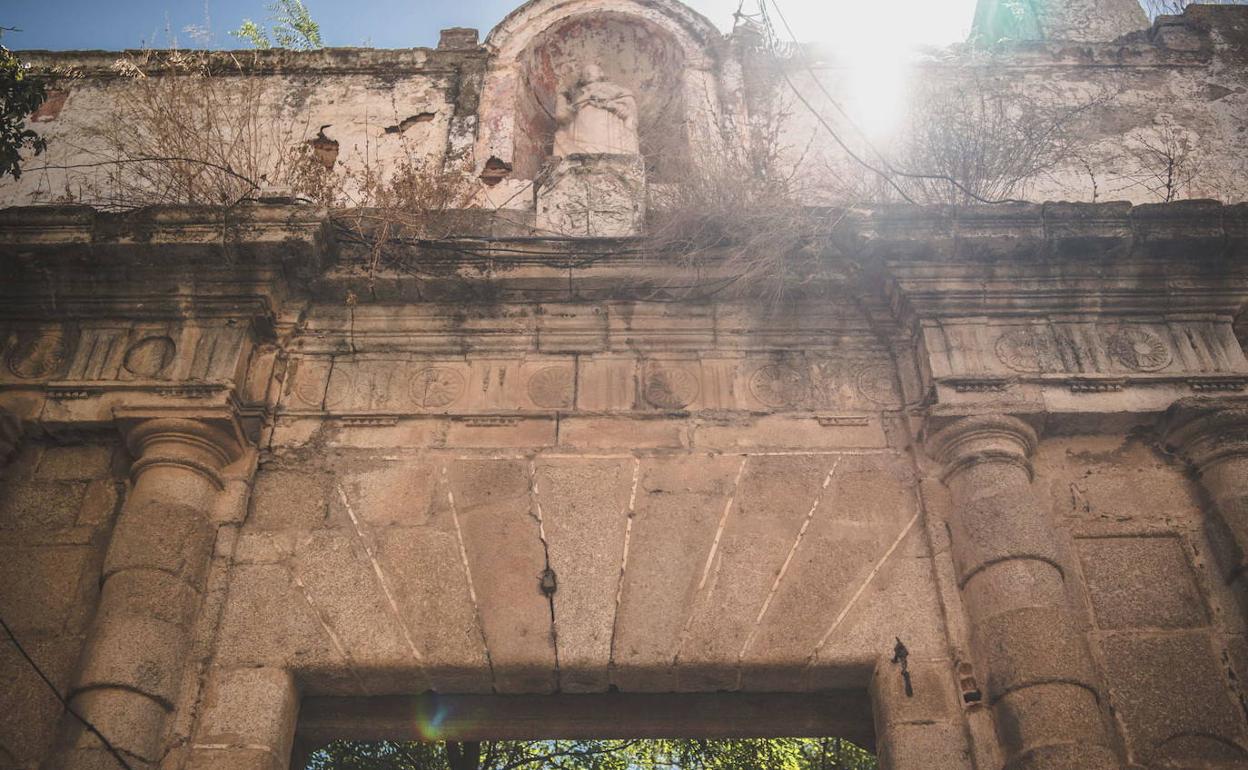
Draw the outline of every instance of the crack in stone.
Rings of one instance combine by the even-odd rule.
[[[447,497],[452,520],[455,530],[470,599],[473,606],[474,614],[481,637],[483,649],[490,672],[492,690],[497,692],[497,686],[492,658],[477,597],[464,541],[458,517],[452,489],[449,480],[447,466],[443,465],[441,469],[442,481],[446,487]]]
[[[544,553],[545,568],[548,572],[553,573],[550,561],[549,545],[544,528],[541,505],[539,500],[535,461],[530,460],[528,466],[530,486],[530,515],[536,519],[539,537]],[[549,602],[551,629],[551,638],[555,661],[555,675],[556,691],[561,691],[561,671],[559,659],[558,638],[558,630],[555,607],[555,597],[553,592],[545,596]]]
[[[631,532],[635,515],[635,504],[640,472],[640,457],[633,456],[633,471],[630,494],[626,511],[626,525],[616,594],[611,636],[609,646],[608,671],[608,680],[611,681],[614,668],[614,658],[615,642],[618,626],[620,609],[625,582],[626,571],[631,539]]]

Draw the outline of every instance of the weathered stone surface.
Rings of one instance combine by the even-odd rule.
[[[677,681],[683,689],[733,690],[738,686],[739,672],[732,662],[740,657],[756,632],[769,602],[783,580],[782,572],[799,543],[810,518],[815,515],[833,462],[826,456],[800,457],[760,457],[747,460],[717,539],[705,583],[699,586],[683,628],[676,657]]]
[[[462,461],[451,462],[447,467],[448,493],[453,496],[453,508],[465,551],[473,592],[476,598],[496,688],[500,692],[518,691],[543,692],[555,690],[556,651],[550,601],[541,593],[540,583],[547,561],[533,502],[528,464],[523,461],[494,460]]]
[[[11,757],[17,768],[35,767],[48,752],[55,733],[62,707],[44,683],[10,644],[0,645],[0,665],[6,673],[6,686],[0,689],[0,761]],[[62,637],[43,641],[27,633],[21,633],[26,650],[63,695],[67,692],[82,639],[77,637]]]
[[[609,683],[609,669],[618,598],[625,569],[625,541],[629,531],[634,470],[639,470],[638,461],[623,459],[559,459],[542,460],[536,467],[535,490],[548,547],[550,566],[558,581],[552,604],[559,662],[559,689],[566,692],[604,691]]]
[[[1229,768],[1248,765],[1243,713],[1248,453],[1245,412],[1248,206],[1207,201],[1080,203],[1078,199],[1245,197],[1245,8],[1197,7],[1130,36],[1135,0],[1035,2],[1034,41],[930,57],[914,69],[913,93],[969,122],[1004,88],[1003,114],[1040,128],[1060,114],[1078,151],[999,194],[1066,202],[944,206],[949,190],[896,180],[930,205],[879,205],[826,188],[871,189],[809,110],[794,110],[779,128],[780,160],[820,207],[752,220],[710,207],[661,212],[735,156],[731,128],[758,127],[774,94],[756,32],[743,22],[730,38],[676,0],[535,0],[508,16],[484,45],[453,31],[437,50],[261,51],[244,63],[206,52],[209,63],[250,70],[258,98],[240,101],[285,149],[311,140],[338,179],[387,179],[402,163],[465,180],[473,209],[418,212],[403,232],[352,227],[349,216],[308,205],[160,206],[113,214],[74,204],[0,210],[0,611],[72,701],[148,770],[284,769],[299,694],[401,719],[342,718],[342,735],[438,728],[438,717],[393,706],[464,692],[545,736],[594,722],[562,695],[589,692],[598,704],[646,690],[655,713],[626,715],[610,729],[652,728],[659,714],[712,735],[741,735],[759,723],[743,711],[679,714],[668,692],[696,695],[698,703],[840,704],[791,725],[839,725],[877,743],[883,770]],[[116,54],[30,53],[37,71],[74,71],[31,121],[49,141],[48,168],[0,183],[0,204],[39,202],[68,189],[87,200],[116,181],[87,131],[180,66],[152,52],[142,80],[115,76]],[[71,722],[54,738],[60,707],[1,641],[0,766],[115,768],[96,739]],[[637,141],[627,157],[549,157],[578,123],[546,114],[589,63],[636,100]],[[826,66],[788,71],[799,91],[846,73],[836,50],[814,51]],[[764,272],[795,238],[808,247],[778,288]],[[910,694],[891,655],[898,640],[909,648]],[[753,196],[749,179],[732,179],[731,195]],[[785,233],[739,231],[775,219]],[[865,727],[868,689],[877,729]],[[672,110],[679,130],[656,130]]]
[[[298,581],[309,603],[351,660],[356,675],[365,681],[369,691],[383,693],[389,688],[402,686],[393,673],[396,667],[411,668],[410,680],[425,681],[419,652],[410,641],[410,635],[372,563],[372,558],[356,534],[338,530],[314,531],[298,544],[292,562],[292,578]]]
[[[21,532],[34,530],[45,531],[69,527],[74,524],[86,492],[86,484],[81,482],[31,482],[7,483],[5,494],[0,500],[0,529]]]
[[[1105,629],[1151,628],[1184,628],[1206,625],[1207,617],[1204,602],[1192,577],[1192,572],[1179,540],[1173,537],[1152,538],[1120,538],[1088,539],[1079,541],[1080,557],[1098,627]]]
[[[694,598],[708,568],[707,561],[716,538],[716,531],[734,495],[745,458],[695,455],[641,460],[629,550],[612,648],[612,682],[624,690],[669,690],[675,686],[674,662]]]
[[[264,666],[319,671],[334,667],[348,667],[349,663],[304,593],[295,582],[289,568],[284,565],[237,565],[231,571],[228,599],[222,620],[218,649],[219,663],[226,666]]]
[[[250,513],[247,522],[247,529],[312,529],[324,524],[332,498],[332,479],[326,475],[320,474],[264,469],[257,476],[251,497]]]
[[[834,455],[827,458],[829,471],[836,467],[827,486],[819,491],[819,504],[751,644],[743,655],[743,685],[750,689],[804,689],[810,684],[808,667],[816,662],[822,645],[838,646],[851,628],[873,613],[864,605],[865,614],[856,614],[858,602],[878,596],[877,578],[893,581],[893,562],[914,553],[913,547],[903,552],[903,533],[917,514],[915,497],[895,472],[896,467],[886,455]],[[854,648],[851,656],[856,661],[845,677],[865,685],[876,657],[886,650]],[[901,633],[903,624],[887,623],[878,627],[888,637]]]
[[[108,445],[87,445],[83,446],[50,446],[42,453],[34,478],[43,481],[86,481],[109,477],[115,448]]]
[[[199,744],[232,746],[252,750],[267,748],[271,762],[289,756],[298,708],[298,696],[292,674],[289,670],[266,668],[218,669],[212,671],[203,701],[204,712],[200,719],[196,738]]]
[[[1174,632],[1162,635],[1121,633],[1104,636],[1099,643],[1109,680],[1110,699],[1124,726],[1124,735],[1132,758],[1137,762],[1186,765],[1209,762],[1248,762],[1248,734],[1242,712],[1227,689],[1210,635],[1202,632]]]
[[[7,588],[0,596],[0,614],[11,627],[27,633],[53,633],[78,630],[72,627],[81,619],[93,596],[83,590],[83,580],[92,578],[84,572],[95,564],[95,550],[85,546],[34,548],[0,548],[0,583]]]

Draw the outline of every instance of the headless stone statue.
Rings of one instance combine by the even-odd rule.
[[[637,108],[635,97],[628,90],[608,80],[598,65],[586,65],[574,86],[559,93],[556,108],[556,126],[554,154],[564,158],[576,154],[610,154],[639,155]]]

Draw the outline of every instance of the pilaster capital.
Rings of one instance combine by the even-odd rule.
[[[1182,399],[1174,403],[1163,418],[1161,431],[1165,445],[1180,454],[1201,473],[1216,464],[1235,457],[1248,457],[1248,397],[1227,398],[1194,398]]]
[[[1027,423],[1019,418],[1003,414],[983,414],[963,417],[947,425],[929,437],[926,443],[928,455],[942,464],[941,480],[945,480],[964,468],[983,462],[997,462],[1014,464],[1024,469],[1030,477],[1032,473],[1030,458],[1038,443],[1036,431]]]
[[[5,467],[15,454],[22,437],[22,427],[20,419],[4,409],[0,409],[0,467]]]
[[[220,473],[225,467],[241,457],[247,444],[236,416],[231,409],[131,409],[119,408],[113,413],[134,460],[130,474],[135,478],[145,470],[155,466],[178,466],[205,476],[219,489],[225,487]]]

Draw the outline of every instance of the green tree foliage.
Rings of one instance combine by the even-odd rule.
[[[869,752],[847,741],[828,737],[824,739],[637,740],[629,741],[597,740],[494,741],[474,742],[334,742],[313,754],[306,770],[877,770],[877,761]]]
[[[269,32],[251,19],[245,19],[240,27],[229,34],[251,43],[254,48],[267,49],[274,46],[301,51],[314,50],[323,47],[319,25],[312,17],[310,12],[301,0],[277,0],[265,6],[270,14],[268,20],[271,26]]]
[[[34,131],[26,127],[25,121],[47,98],[46,89],[40,81],[30,76],[28,66],[4,46],[0,44],[0,178],[11,174],[15,179],[21,176],[21,154],[24,149],[32,150],[37,155],[46,149],[46,141]]]

